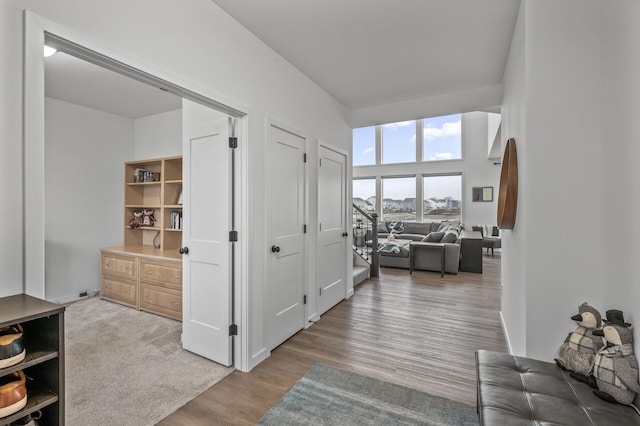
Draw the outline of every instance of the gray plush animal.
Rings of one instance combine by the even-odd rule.
[[[597,353],[604,345],[604,341],[601,337],[594,335],[594,331],[601,328],[602,322],[600,312],[585,302],[579,306],[577,315],[572,316],[571,319],[577,322],[578,326],[575,331],[569,334],[559,349],[558,356],[555,361],[557,365],[564,369],[569,370],[583,376],[582,378],[576,377],[580,380],[586,381],[586,376],[590,373]]]
[[[595,378],[598,389],[593,392],[599,397],[610,402],[617,402],[621,404],[630,405],[640,390],[640,384],[638,380],[639,369],[637,360],[634,354],[632,328],[631,324],[624,322],[623,313],[617,310],[609,310],[607,314],[607,320],[602,330],[593,333],[603,335],[608,345],[601,349],[596,356],[593,368],[593,375]]]

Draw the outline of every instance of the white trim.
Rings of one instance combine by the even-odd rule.
[[[502,311],[500,311],[500,318],[503,330],[504,336],[505,334],[505,340],[507,345],[507,349],[509,354],[513,355],[513,352],[506,324],[503,315]]]
[[[95,52],[103,56],[198,95],[216,102],[230,107],[245,115],[238,119],[239,154],[236,160],[236,184],[239,191],[236,198],[237,221],[239,234],[236,262],[235,310],[238,335],[235,342],[234,366],[241,371],[249,371],[252,367],[249,360],[248,305],[248,204],[248,151],[246,146],[248,139],[248,108],[192,81],[187,80],[106,44],[86,33],[81,33],[43,18],[28,10],[24,10],[23,142],[24,146],[23,190],[24,232],[24,293],[45,299],[44,190],[44,62],[42,53],[46,34],[54,35]]]

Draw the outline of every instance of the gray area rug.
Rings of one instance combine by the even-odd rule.
[[[96,298],[91,298],[70,304],[65,312],[66,354],[66,424],[71,426],[101,425],[153,425],[170,414],[232,372],[234,368],[227,368],[182,349],[180,344],[181,322],[147,313]]]
[[[385,425],[478,425],[478,418],[474,407],[464,404],[411,389],[320,364],[316,364],[258,423],[262,425]]]

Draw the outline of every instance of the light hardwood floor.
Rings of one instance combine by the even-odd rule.
[[[478,349],[506,351],[506,344],[500,320],[500,255],[497,251],[494,258],[483,254],[484,274],[461,273],[440,278],[439,273],[417,271],[411,276],[407,270],[382,268],[380,278],[367,280],[355,288],[355,295],[324,314],[316,324],[298,333],[273,351],[270,357],[247,374],[236,371],[161,422],[163,426],[182,425],[255,424],[316,363],[322,363],[469,404],[475,405],[476,387],[474,351]]]

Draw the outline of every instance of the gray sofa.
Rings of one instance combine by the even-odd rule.
[[[403,222],[404,228],[401,233],[394,233],[394,239],[390,243],[400,243],[399,252],[380,252],[380,266],[410,269],[410,245],[444,245],[445,263],[445,273],[457,274],[459,269],[460,249],[460,238],[463,232],[459,222],[427,222],[423,223],[413,222]],[[440,271],[442,262],[440,251],[424,250],[417,250],[413,269],[429,271]],[[390,226],[393,222],[380,222],[378,226],[378,242],[384,244],[391,233]]]

